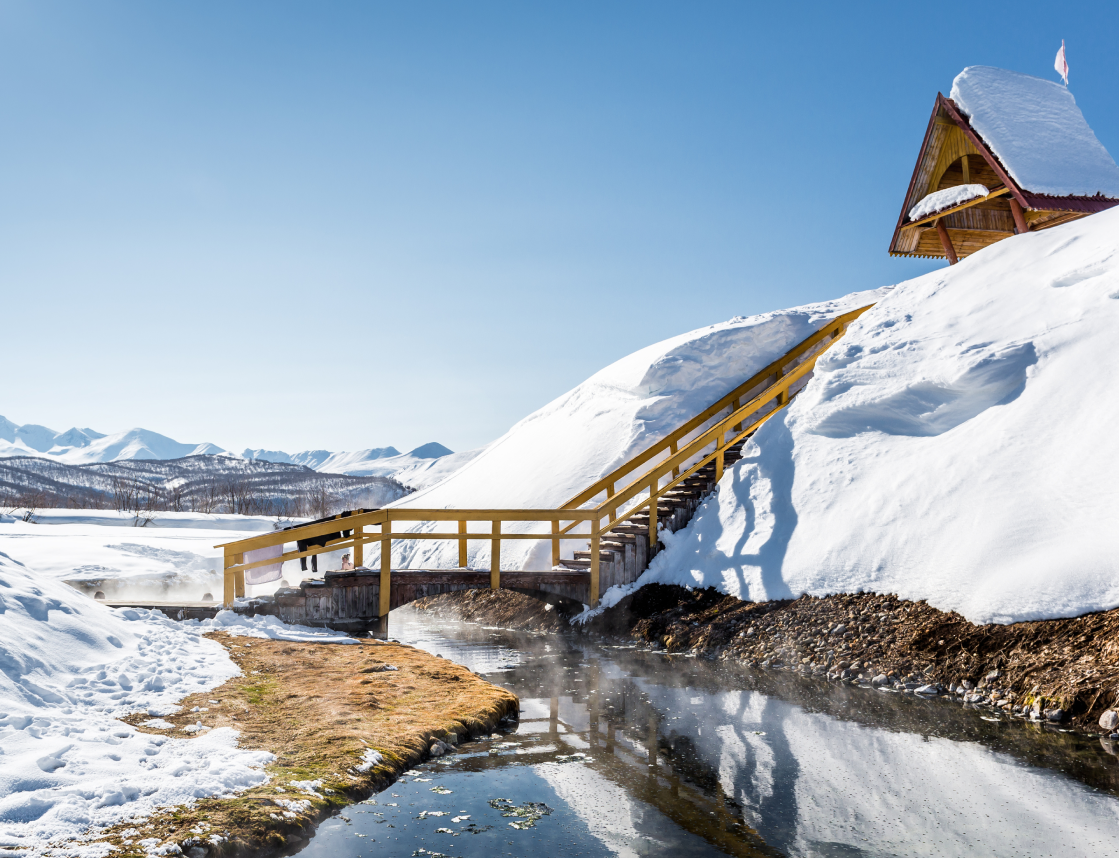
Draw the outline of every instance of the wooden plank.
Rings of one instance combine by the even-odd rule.
[[[500,578],[501,572],[500,565],[501,521],[493,521],[491,525],[491,531],[492,535],[491,544],[491,557],[490,588],[495,589],[500,588]]]
[[[590,588],[588,604],[592,607],[596,606],[599,598],[600,570],[601,563],[600,552],[600,533],[599,529],[600,521],[594,521],[592,525],[590,544]]]
[[[391,548],[392,544],[391,531],[391,523],[386,521],[382,526],[380,546],[380,577],[379,610],[378,617],[386,618],[391,609]]]
[[[1006,186],[993,190],[988,194],[960,204],[906,224],[905,227],[919,227],[928,223],[933,223],[939,219],[1007,194],[1011,191]]]
[[[459,568],[466,568],[468,564],[468,541],[465,536],[467,532],[467,523],[461,520],[458,524],[458,531],[460,536],[458,544],[459,564]]]

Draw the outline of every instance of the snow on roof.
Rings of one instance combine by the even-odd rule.
[[[927,195],[910,210],[908,217],[912,222],[934,213],[957,205],[979,197],[986,197],[989,193],[988,188],[981,184],[968,184],[949,187]]]
[[[1119,167],[1088,125],[1070,92],[1062,85],[1024,74],[983,66],[973,66],[964,69],[954,80],[950,96],[1023,191],[1054,196],[1104,196],[1119,199]]]

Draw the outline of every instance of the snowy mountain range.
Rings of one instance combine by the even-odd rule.
[[[309,450],[293,454],[260,449],[246,449],[239,455],[210,443],[193,444],[180,442],[151,430],[139,428],[108,435],[90,429],[74,427],[62,433],[38,424],[18,425],[0,415],[0,458],[31,456],[49,459],[67,465],[81,465],[132,460],[168,460],[201,455],[211,455],[304,466],[323,473],[391,477],[418,488],[444,477],[475,457],[479,450],[456,454],[440,443],[430,442],[403,454],[392,446],[348,452]]]

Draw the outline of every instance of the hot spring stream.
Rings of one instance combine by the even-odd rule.
[[[390,636],[465,665],[517,693],[522,717],[516,730],[459,746],[456,752],[410,771],[389,789],[325,822],[300,854],[309,858],[436,856],[755,856],[1098,856],[1119,850],[1119,762],[1110,743],[1016,722],[1000,721],[953,704],[781,675],[752,673],[693,658],[548,635],[528,635],[437,619],[405,607],[391,614]]]

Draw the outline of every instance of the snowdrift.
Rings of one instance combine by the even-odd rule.
[[[899,285],[854,324],[843,341],[819,361],[814,379],[787,411],[764,425],[686,530],[674,535],[641,580],[710,586],[749,600],[859,591],[888,592],[960,613],[975,623],[1066,617],[1119,606],[1119,458],[1116,454],[1119,401],[1111,383],[1119,368],[1119,211],[1112,210],[1057,228],[1012,238],[986,248],[957,265]]]
[[[261,783],[269,753],[237,749],[234,730],[215,729],[192,739],[175,739],[141,733],[115,718],[128,712],[170,713],[184,695],[219,685],[239,672],[219,644],[201,637],[200,630],[143,610],[110,611],[57,581],[48,580],[0,552],[0,848],[41,848],[46,841],[80,837],[90,826],[101,827],[168,805],[187,803],[197,797],[220,794]]]
[[[884,291],[858,293],[836,300],[727,321],[664,340],[619,360],[523,420],[444,480],[397,502],[391,506],[421,508],[555,508],[717,400],[835,316],[876,301]],[[452,568],[458,565],[456,545],[419,542],[394,545],[394,567]],[[521,542],[502,546],[502,568],[548,569],[551,564],[549,543]],[[475,541],[470,545],[470,565],[489,567],[489,542]],[[575,543],[564,543],[564,556],[570,557]],[[515,533],[518,526],[511,524],[505,529]]]

